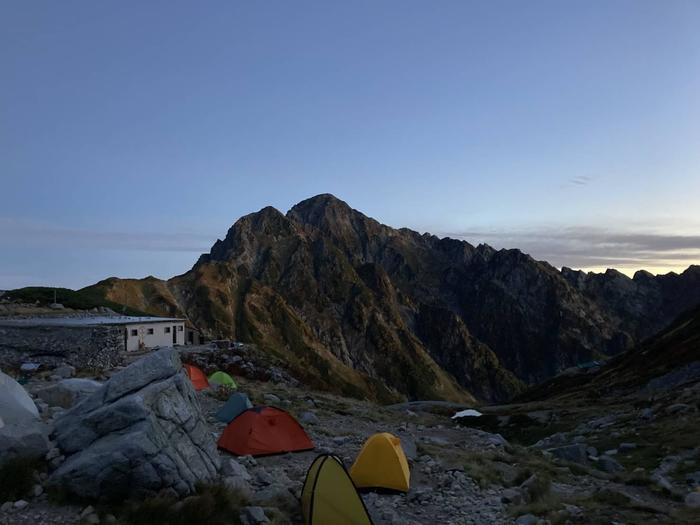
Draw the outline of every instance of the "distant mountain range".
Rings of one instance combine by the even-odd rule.
[[[700,267],[692,266],[682,273],[656,276],[640,271],[632,279],[614,270],[598,274],[555,268],[515,249],[498,251],[484,244],[475,247],[467,242],[385,226],[326,193],[298,203],[286,215],[270,207],[240,218],[187,273],[165,281],[150,277],[141,280],[109,278],[83,291],[151,314],[183,316],[210,338],[231,338],[255,344],[286,362],[297,376],[315,386],[386,401],[401,397],[501,401],[516,395],[528,384],[540,382],[573,365],[619,353],[661,330],[685,310],[700,304]]]

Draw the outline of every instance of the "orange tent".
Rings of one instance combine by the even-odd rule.
[[[234,419],[224,430],[218,442],[218,447],[239,455],[251,455],[255,456],[309,450],[313,449],[314,445],[300,424],[289,414],[283,410],[271,407],[262,406],[246,410]]]
[[[195,389],[198,391],[209,387],[209,383],[206,376],[203,371],[199,368],[193,365],[185,364],[184,366],[185,370]]]

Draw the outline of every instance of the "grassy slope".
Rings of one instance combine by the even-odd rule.
[[[146,315],[144,310],[129,307],[114,301],[109,300],[94,287],[82,289],[77,291],[65,288],[41,287],[26,287],[8,291],[6,297],[11,300],[29,303],[38,303],[44,307],[54,302],[54,291],[56,301],[68,308],[74,309],[87,310],[97,307],[108,307],[118,313],[123,313],[127,315]]]

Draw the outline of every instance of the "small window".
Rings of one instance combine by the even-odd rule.
[[[133,336],[137,336],[138,334],[138,333],[137,329],[131,329],[130,333],[132,337]]]
[[[164,329],[166,334],[169,333],[171,333],[171,331],[170,327],[165,327],[165,329]]]
[[[147,334],[149,335],[153,335],[154,333],[154,329],[152,328],[148,328],[147,330]]]
[[[184,328],[183,326],[178,326],[178,331],[181,332],[185,329]]]

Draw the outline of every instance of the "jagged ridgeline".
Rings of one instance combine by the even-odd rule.
[[[401,398],[502,401],[515,395],[527,384],[541,381],[572,365],[621,352],[667,325],[682,311],[700,302],[700,267],[692,267],[680,275],[653,276],[641,271],[632,279],[612,270],[602,274],[586,274],[566,269],[560,271],[517,250],[504,250],[382,225],[329,194],[323,194],[297,204],[286,215],[270,207],[240,218],[188,272],[164,282],[152,277],[140,280],[110,278],[86,289],[109,300],[156,315],[183,315],[210,338],[228,337],[255,344],[285,362],[298,377],[313,386],[383,401]]]

